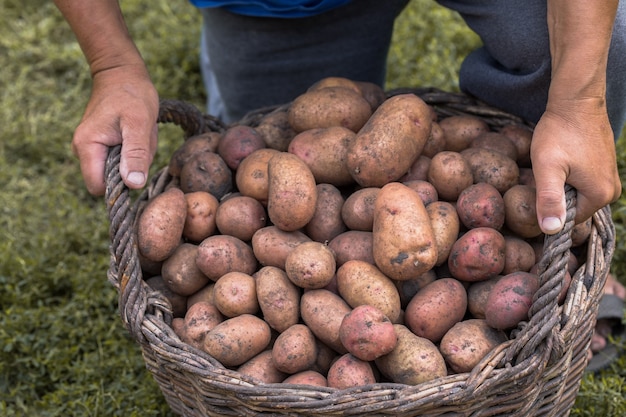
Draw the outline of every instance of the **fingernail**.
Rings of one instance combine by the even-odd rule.
[[[139,186],[143,185],[145,181],[145,175],[141,172],[130,172],[127,178],[127,181],[132,184]]]
[[[559,218],[555,217],[547,217],[543,219],[542,224],[542,228],[547,231],[555,233],[561,230],[562,226],[561,220]]]

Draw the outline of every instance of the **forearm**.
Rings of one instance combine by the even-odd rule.
[[[561,107],[570,102],[576,102],[579,106],[581,99],[593,106],[604,107],[606,88],[606,71],[609,46],[618,3],[618,0],[591,1],[587,0],[548,0],[548,24],[552,62],[552,78],[548,105],[557,101]]]
[[[91,70],[92,76],[100,72],[111,68],[131,65],[135,66],[144,67],[143,61],[127,29],[117,0],[54,0],[56,5],[61,12],[72,29],[86,58]]]

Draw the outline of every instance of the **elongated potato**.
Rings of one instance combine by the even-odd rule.
[[[254,275],[256,282],[257,297],[264,320],[274,329],[280,333],[289,327],[297,323],[300,317],[300,290],[296,285],[291,282],[283,269],[271,266],[261,267]]]
[[[296,155],[286,152],[281,152],[270,159],[268,163],[268,174],[269,180],[267,209],[269,218],[275,226],[285,231],[294,231],[302,228],[314,217],[317,199],[317,191],[315,179],[308,166]]]
[[[344,198],[340,190],[332,184],[323,183],[317,185],[317,201],[314,215],[306,226],[304,230],[311,239],[318,242],[326,243],[332,240],[333,238],[347,230],[347,228],[342,218],[342,208],[344,204]]]
[[[422,151],[430,134],[431,128],[431,109],[422,99],[412,94],[401,94],[392,97],[383,102],[359,131],[355,139],[349,146],[348,156],[346,160],[349,171],[358,184],[365,187],[375,186],[380,187],[391,181],[396,181],[406,173]]]
[[[269,325],[261,319],[253,315],[248,314],[244,314],[226,320],[220,323],[211,330],[206,336],[204,342],[204,350],[225,366],[237,366],[241,365],[266,349],[271,341],[271,331]]]
[[[344,317],[351,311],[350,306],[339,296],[326,289],[315,289],[304,292],[301,297],[300,309],[303,322],[308,326],[318,339],[338,353],[343,354],[347,353],[347,351],[341,342],[339,335],[339,330]]]
[[[460,220],[454,205],[448,202],[440,201],[435,201],[425,206],[429,216],[435,239],[438,254],[437,258],[436,265],[441,265],[446,262],[452,247],[457,239],[460,228]]]
[[[376,265],[386,275],[392,279],[399,280],[406,280],[417,277],[429,270],[436,264],[438,256],[437,242],[430,222],[430,218],[419,194],[401,183],[393,182],[382,187],[375,202],[373,233],[373,254]]]

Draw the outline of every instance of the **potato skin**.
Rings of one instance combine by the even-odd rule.
[[[474,180],[470,166],[466,160],[460,153],[451,151],[442,151],[432,157],[427,176],[428,181],[434,186],[440,199],[447,201],[455,201],[459,196],[461,192],[472,184]]]
[[[504,275],[517,271],[523,271],[528,272],[536,263],[535,251],[530,243],[523,239],[512,235],[505,235],[505,264],[502,273]]]
[[[519,183],[519,168],[515,160],[501,153],[492,150],[481,148],[469,148],[462,151],[461,155],[466,159],[470,166],[474,183],[484,182],[492,184],[502,195],[511,187]]]
[[[496,329],[510,329],[518,325],[521,320],[528,320],[528,312],[531,305],[534,294],[539,287],[539,280],[537,275],[528,272],[518,271],[504,276],[496,282],[492,289],[489,293],[485,309],[485,319],[488,325]]]
[[[303,322],[308,326],[318,339],[339,354],[348,353],[339,338],[339,329],[344,316],[351,311],[350,306],[339,296],[326,289],[317,289],[304,292],[301,297],[300,309]]]
[[[265,266],[260,269],[253,275],[256,281],[257,297],[260,309],[263,315],[263,319],[274,329],[280,333],[299,321],[300,313],[300,289],[293,284],[282,269],[271,266]]]
[[[435,343],[439,342],[445,333],[455,324],[462,320],[467,309],[467,293],[462,283],[454,278],[440,278],[427,285],[419,291],[415,295],[407,305],[404,318],[406,326],[415,334],[430,340]]]
[[[382,374],[390,380],[396,383],[411,385],[415,385],[448,375],[446,365],[443,357],[434,343],[425,338],[420,337],[411,332],[406,326],[398,324],[394,324],[394,328],[398,337],[398,341],[396,347],[388,354],[380,357],[375,360],[375,364]]]
[[[150,261],[159,262],[164,260],[172,254],[180,243],[183,232],[187,211],[187,204],[184,194],[180,189],[173,187],[150,199],[139,216],[137,224],[137,246],[142,255]]]
[[[331,240],[328,245],[331,250],[335,253],[337,268],[350,260],[358,260],[367,262],[374,265],[373,250],[372,252],[373,242],[373,232],[354,230],[349,230],[340,234]]]
[[[519,237],[524,238],[533,238],[542,234],[537,218],[536,205],[536,189],[532,186],[519,184],[512,187],[504,193],[503,197],[505,210],[505,226]]]
[[[373,254],[377,267],[386,275],[392,279],[399,280],[407,280],[418,276],[435,266],[438,257],[436,240],[430,223],[430,219],[419,194],[401,183],[393,182],[382,187],[376,199],[375,205],[373,229]]]
[[[499,230],[503,227],[505,219],[505,210],[503,197],[497,189],[491,184],[480,182],[469,186],[462,191],[458,197],[456,204],[456,208],[461,222],[466,228],[489,227]]]
[[[263,116],[256,127],[257,132],[262,136],[266,144],[267,148],[282,151],[287,151],[289,143],[295,137],[296,133],[290,124],[287,109],[283,106],[282,106]]]
[[[283,269],[285,268],[285,262],[288,255],[295,247],[302,243],[312,241],[307,235],[300,231],[287,232],[282,230],[277,227],[272,225],[259,229],[253,236],[251,242],[254,255],[261,265],[266,266],[274,266]]]
[[[198,251],[198,246],[190,243],[182,243],[177,247],[172,255],[164,261],[162,268],[162,276],[165,283],[170,290],[178,294],[185,296],[189,296],[201,289],[210,282],[209,278],[196,266],[196,259]]]
[[[267,205],[269,183],[268,172],[268,165],[269,159],[280,151],[268,148],[263,148],[253,152],[241,161],[235,175],[235,180],[238,191],[245,196],[251,197],[259,201],[265,206]]]
[[[317,199],[317,191],[315,179],[307,165],[295,155],[287,152],[282,152],[272,157],[268,163],[268,176],[269,180],[267,209],[269,218],[274,225],[284,231],[293,231],[303,228],[314,217]]]
[[[219,203],[216,197],[209,193],[204,191],[198,191],[185,194],[187,205],[187,212],[183,232],[183,237],[192,242],[199,243],[207,237],[215,233],[216,229],[216,223],[215,216]]]
[[[290,375],[282,381],[285,384],[308,385],[314,386],[327,387],[328,385],[327,381],[325,376],[318,372],[313,370],[307,370],[291,375]]]
[[[341,216],[343,221],[347,228],[351,230],[368,231],[372,231],[373,223],[375,201],[380,189],[379,187],[365,187],[357,190],[347,196],[341,209]]]
[[[443,131],[445,137],[446,145],[445,149],[450,151],[459,152],[467,148],[473,139],[481,133],[489,131],[489,125],[483,120],[475,116],[469,115],[454,115],[442,119],[438,122]]]
[[[474,318],[481,319],[485,319],[485,309],[489,293],[495,284],[503,275],[497,275],[499,276],[482,281],[473,282],[467,287],[468,311],[472,316]]]
[[[364,361],[372,361],[379,357],[391,352],[397,343],[397,336],[391,320],[379,309],[373,306],[365,304],[358,306],[345,316],[341,324],[339,331],[339,336],[342,343],[349,353]]]
[[[325,244],[313,241],[311,242],[304,242],[297,246],[290,252],[285,261],[285,271],[288,277],[296,286],[306,289],[318,289],[326,287],[334,277],[336,269],[336,264],[334,254]]]
[[[226,235],[213,235],[202,241],[198,246],[198,251],[196,259],[196,264],[201,271],[212,281],[216,281],[226,273],[234,271],[243,272],[250,275],[256,271],[257,263],[252,248],[247,244],[241,240],[235,237]]]
[[[372,367],[369,362],[357,358],[350,353],[346,353],[337,359],[332,365],[328,372],[327,379],[328,386],[333,388],[344,389],[352,388],[375,383],[376,381]]]
[[[225,317],[234,317],[243,314],[256,314],[259,310],[259,304],[257,299],[256,282],[254,278],[250,275],[242,272],[234,271],[225,274],[217,280],[214,286],[214,304]]]
[[[317,357],[317,348],[314,334],[305,324],[295,324],[284,330],[276,339],[273,345],[272,354],[274,366],[279,370],[287,374],[292,374],[306,370],[313,366]]]
[[[341,215],[344,202],[344,198],[340,190],[332,184],[323,183],[317,185],[317,200],[314,215],[304,229],[305,233],[313,240],[319,242],[326,243],[332,240],[333,238],[347,230],[346,226]]]
[[[203,349],[203,343],[208,333],[219,324],[225,320],[224,317],[214,305],[204,302],[198,302],[189,308],[184,317],[184,336],[183,341],[199,349]]]
[[[433,201],[425,207],[428,214],[435,239],[437,250],[437,259],[435,265],[438,266],[443,264],[447,261],[453,245],[457,240],[460,228],[460,220],[454,205],[448,202],[442,201]]]
[[[224,200],[219,205],[215,213],[215,223],[217,228],[221,234],[233,236],[245,242],[249,242],[256,231],[266,226],[267,220],[267,214],[262,204],[254,198],[242,195],[237,195]]]
[[[407,172],[424,147],[431,130],[431,109],[422,99],[412,94],[400,94],[389,98],[382,103],[358,132],[356,137],[349,147],[348,157],[346,161],[349,171],[357,183],[364,187],[381,187],[391,181],[396,181]]]
[[[218,143],[221,137],[221,133],[211,131],[187,138],[183,144],[172,154],[168,168],[169,174],[175,177],[180,177],[182,168],[187,161],[194,155],[200,152],[208,151],[212,152],[216,152]]]
[[[464,234],[454,243],[448,259],[448,267],[453,276],[458,279],[463,281],[470,282],[479,281],[491,278],[501,273],[504,267],[505,257],[505,241],[503,235],[497,230],[487,227],[480,227],[469,230]]]
[[[469,147],[477,148],[489,149],[503,154],[515,161],[516,161],[518,156],[516,145],[506,136],[498,132],[492,131],[482,133],[472,140]]]
[[[216,326],[207,334],[204,343],[204,350],[225,366],[229,367],[241,365],[266,349],[270,343],[271,337],[271,333],[269,325],[261,319],[253,315],[246,314],[227,319]]]
[[[243,159],[256,150],[267,147],[262,137],[253,127],[244,125],[233,125],[224,132],[218,143],[217,152],[225,162],[230,169],[236,170]]]
[[[263,383],[280,383],[288,376],[286,373],[282,372],[275,367],[273,360],[272,350],[268,349],[260,353],[238,367],[237,371],[242,374],[255,379]]]
[[[233,175],[231,170],[223,159],[216,153],[208,151],[204,151],[193,155],[185,164],[181,169],[180,180],[180,187],[183,192],[205,191],[210,193],[219,199],[233,190]]]

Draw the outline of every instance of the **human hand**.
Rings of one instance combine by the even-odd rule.
[[[145,185],[150,165],[156,151],[158,127],[157,123],[159,104],[158,94],[144,67],[139,65],[115,67],[94,74],[92,93],[81,121],[74,134],[72,144],[72,151],[79,158],[82,175],[87,189],[92,195],[99,196],[105,193],[105,164],[110,147],[122,144],[120,167],[120,173],[123,181],[130,189],[139,189]]]
[[[550,105],[535,127],[531,147],[531,157],[537,192],[537,215],[540,227],[545,234],[553,234],[559,232],[564,225],[566,214],[566,205],[564,188],[566,182],[577,190],[576,213],[575,223],[579,223],[589,218],[599,209],[619,198],[621,191],[621,184],[616,162],[614,137],[604,106],[578,102],[559,107]]]

